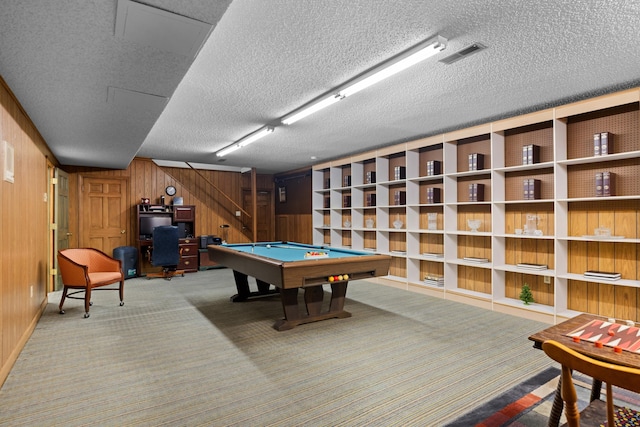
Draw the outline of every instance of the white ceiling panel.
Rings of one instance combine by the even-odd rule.
[[[115,30],[116,35],[126,40],[165,51],[194,58],[207,37],[212,25],[202,22],[129,0],[118,0]]]

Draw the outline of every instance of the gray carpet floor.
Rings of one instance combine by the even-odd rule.
[[[0,391],[0,426],[343,426],[442,426],[553,364],[541,351],[534,350],[527,337],[548,325],[364,281],[350,282],[345,307],[354,316],[302,325],[290,331],[277,332],[271,325],[283,315],[278,296],[240,303],[228,302],[235,289],[231,269],[218,269],[189,274],[169,280],[136,278],[125,281],[125,306],[118,307],[117,291],[95,291],[90,319],[83,319],[82,301],[67,300],[65,316],[58,314],[59,292],[50,294],[48,307]]]

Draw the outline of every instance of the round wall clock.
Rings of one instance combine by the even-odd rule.
[[[170,196],[174,196],[176,193],[176,188],[173,186],[167,186],[165,190],[166,194]]]

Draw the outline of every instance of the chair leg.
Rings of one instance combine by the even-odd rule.
[[[67,286],[64,286],[62,295],[61,300],[59,306],[59,313],[61,314],[65,314],[64,310],[62,308],[64,303],[67,296],[68,288]]]
[[[90,316],[89,311],[91,303],[91,287],[89,286],[88,285],[85,291],[85,311],[84,318],[88,318]]]
[[[124,279],[120,281],[119,291],[120,305],[121,306],[125,305],[124,304]]]

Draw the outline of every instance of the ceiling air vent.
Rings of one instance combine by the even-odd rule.
[[[439,61],[448,65],[458,61],[480,51],[487,47],[479,43],[473,43],[472,45],[468,46],[453,54],[447,57],[446,57]]]

